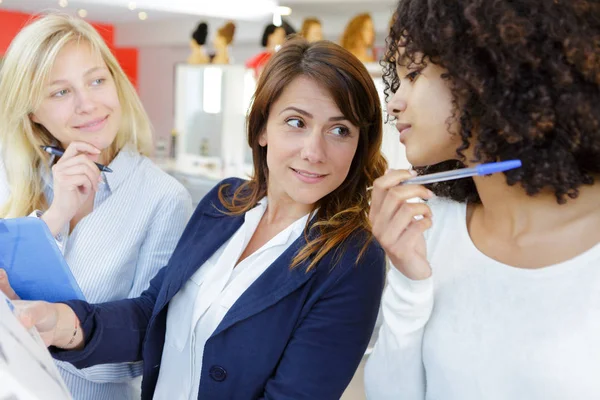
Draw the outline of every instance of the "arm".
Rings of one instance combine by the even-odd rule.
[[[367,398],[375,400],[395,399],[420,400],[425,399],[425,374],[422,358],[422,343],[424,328],[431,314],[433,306],[433,285],[432,278],[416,281],[408,279],[393,266],[388,273],[388,284],[382,300],[383,323],[376,343],[373,352],[370,356],[365,369],[365,385]]]
[[[84,368],[100,364],[138,361],[142,359],[142,346],[158,293],[162,285],[166,268],[162,268],[150,283],[150,287],[138,298],[121,300],[97,305],[92,305],[82,301],[71,301],[64,303],[72,309],[80,322],[80,328],[83,335],[81,341],[74,343],[72,347],[80,349],[67,351],[54,347],[49,347],[55,359],[68,362],[79,368]],[[57,322],[58,326],[71,326],[71,320]],[[65,342],[65,338],[61,338],[59,343]]]
[[[177,244],[192,212],[191,196],[182,186],[179,193],[169,193],[169,198],[164,200],[156,214],[140,249],[133,282],[128,298],[138,297],[148,286],[151,279],[162,266],[166,265]],[[121,382],[126,381],[141,375],[143,371],[143,366],[142,362],[117,364],[101,365],[79,370],[71,366],[66,366],[69,371],[76,375],[97,383]]]
[[[384,282],[385,260],[383,250],[373,243],[358,265],[355,265],[355,255],[346,254],[335,268],[345,268],[344,272],[314,305],[294,333],[273,376],[265,385],[264,400],[339,399],[352,378],[363,356],[371,337],[377,316]],[[328,265],[320,265],[322,269]]]

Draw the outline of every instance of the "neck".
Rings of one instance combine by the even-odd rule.
[[[480,214],[480,221],[486,227],[505,237],[516,237],[532,233],[543,233],[579,219],[599,214],[598,206],[600,195],[600,184],[581,186],[579,190],[579,196],[575,199],[567,198],[566,204],[559,204],[553,191],[548,189],[530,197],[518,183],[509,187],[503,174],[495,174],[487,177],[473,177],[482,205],[474,207]]]
[[[312,211],[315,206],[298,203],[285,194],[281,194],[270,190],[267,195],[268,206],[263,217],[264,222],[270,225],[279,225],[281,224],[287,226]]]

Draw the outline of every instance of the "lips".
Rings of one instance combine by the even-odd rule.
[[[291,168],[292,170],[300,175],[304,176],[308,178],[321,178],[327,175],[322,174],[320,174],[312,173],[307,171]]]
[[[81,125],[75,126],[76,129],[86,129],[93,128],[103,123],[108,117],[109,116],[104,116],[104,117],[93,120],[85,123]]]
[[[412,125],[410,124],[402,123],[398,123],[397,122],[396,127],[400,134],[401,134],[405,131],[411,128]]]

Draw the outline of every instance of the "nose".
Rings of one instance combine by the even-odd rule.
[[[325,140],[320,130],[314,129],[304,140],[303,146],[301,152],[301,158],[311,163],[323,163],[326,157],[325,144]]]
[[[96,107],[96,104],[91,93],[87,90],[83,89],[76,92],[76,112],[80,114],[88,114],[94,111]]]
[[[387,113],[395,117],[398,117],[400,113],[404,112],[407,107],[406,97],[401,88],[398,88],[387,105]]]

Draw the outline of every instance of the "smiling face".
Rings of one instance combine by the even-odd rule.
[[[318,201],[339,187],[347,177],[358,145],[360,130],[345,118],[329,93],[313,81],[301,75],[290,83],[271,107],[265,130],[260,137],[259,144],[267,149],[268,181],[268,192],[272,196],[312,207]]]
[[[110,72],[100,54],[94,52],[86,41],[68,43],[61,51],[56,58],[43,92],[44,97],[42,103],[31,115],[32,121],[41,125],[65,148],[73,141],[81,141],[91,144],[99,149],[103,150],[109,147],[115,139],[121,123],[121,107],[115,83]]]
[[[437,164],[441,162],[453,159],[457,159],[456,150],[462,142],[459,136],[459,125],[453,116],[453,101],[448,79],[443,79],[446,69],[427,61],[424,69],[422,65],[401,65],[409,63],[405,61],[397,64],[397,72],[400,82],[400,86],[387,105],[387,110],[389,114],[396,118],[396,126],[400,135],[400,140],[406,147],[407,160],[413,165],[417,167]]]

